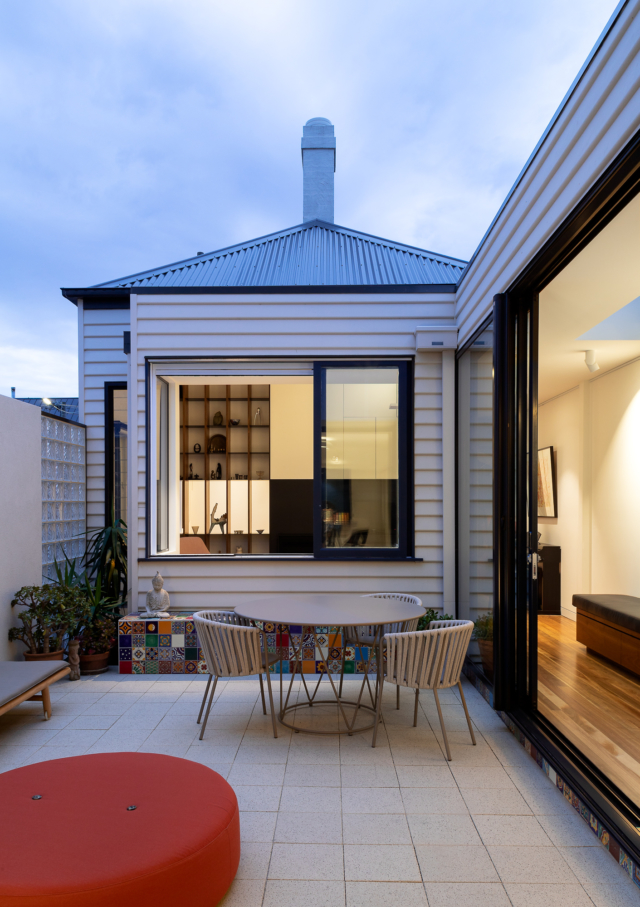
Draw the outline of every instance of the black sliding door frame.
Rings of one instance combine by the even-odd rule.
[[[640,862],[640,805],[633,803],[537,710],[537,479],[538,363],[538,295],[640,191],[640,134],[638,132],[507,291],[494,298],[495,433],[494,438],[494,525],[495,567],[494,579],[495,657],[494,707],[505,712],[536,747],[541,755],[559,770],[575,792],[614,835],[636,862]]]

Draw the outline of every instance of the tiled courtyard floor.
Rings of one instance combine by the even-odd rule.
[[[135,679],[111,673],[98,678],[59,682],[53,689],[54,708],[51,722],[43,722],[41,704],[28,703],[0,718],[0,768],[4,770],[48,759],[94,752],[137,751],[166,753],[207,764],[227,778],[237,793],[241,809],[242,855],[238,876],[224,902],[225,907],[458,907],[623,907],[640,904],[640,892],[469,683],[465,689],[479,744],[472,747],[457,694],[450,690],[442,696],[454,761],[446,763],[432,693],[422,693],[418,727],[413,729],[413,694],[403,689],[400,712],[395,710],[395,687],[385,687],[384,725],[372,750],[370,734],[337,738],[295,734],[278,725],[279,739],[272,738],[270,717],[263,717],[257,678],[219,684],[205,739],[200,743],[196,722],[204,681]],[[333,708],[306,710],[302,719],[319,726],[334,720]]]

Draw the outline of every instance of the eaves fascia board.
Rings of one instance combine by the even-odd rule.
[[[455,295],[457,285],[453,283],[441,284],[356,285],[305,285],[229,287],[218,286],[210,287],[192,287],[172,286],[121,288],[61,288],[62,295],[77,305],[78,299],[99,301],[115,297],[128,301],[131,294],[140,295],[237,295],[254,296],[284,294],[321,294],[325,295],[340,294],[380,295],[409,294],[436,295]]]

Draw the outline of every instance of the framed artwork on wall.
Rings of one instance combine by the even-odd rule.
[[[552,446],[538,450],[538,517],[557,518],[557,492],[554,450]]]

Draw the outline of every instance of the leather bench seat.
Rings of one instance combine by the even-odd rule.
[[[585,612],[596,619],[603,619],[635,633],[640,633],[640,598],[626,595],[602,594],[597,595],[585,594],[573,595],[573,604],[577,609]]]
[[[1,829],[0,834],[0,907],[175,907],[181,905],[212,907],[223,898],[235,876],[240,858],[240,835],[238,805],[234,791],[220,775],[204,765],[170,756],[132,752],[88,755],[52,760],[26,766],[0,774]]]

